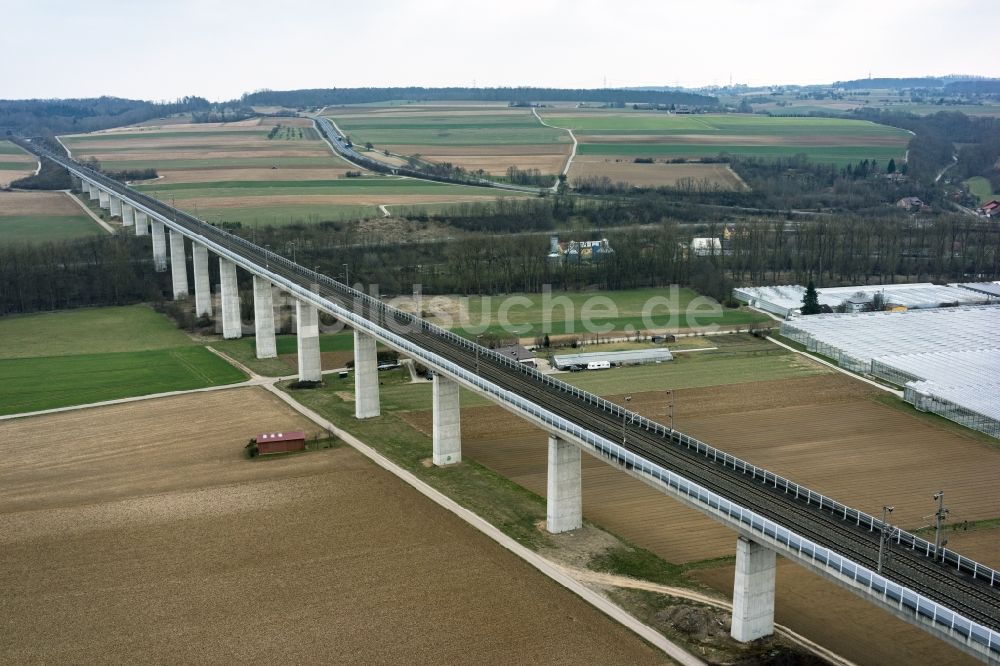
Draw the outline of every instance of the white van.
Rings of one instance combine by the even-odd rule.
[[[610,362],[606,361],[592,361],[587,364],[587,370],[595,370],[610,369]]]

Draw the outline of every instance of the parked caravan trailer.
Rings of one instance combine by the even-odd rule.
[[[587,370],[597,370],[608,369],[611,367],[610,362],[606,361],[592,361],[587,364]]]

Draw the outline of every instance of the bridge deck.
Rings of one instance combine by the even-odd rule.
[[[473,373],[478,366],[480,376],[598,434],[633,453],[674,472],[714,492],[868,568],[875,570],[879,539],[878,530],[833,511],[803,497],[734,468],[731,461],[715,459],[688,447],[682,434],[661,427],[656,432],[643,425],[643,419],[624,410],[582,399],[579,391],[520,366],[507,364],[484,348],[478,355],[472,346],[458,345],[450,334],[411,315],[380,305],[376,308],[359,292],[325,278],[317,285],[315,272],[285,260],[276,262],[273,254],[90,170],[69,159],[30,143],[30,148],[82,173],[106,188],[139,202],[197,236],[202,236],[244,258],[249,264],[263,267],[306,290],[312,290],[324,298],[381,326],[391,323],[410,342],[434,353]],[[934,560],[921,551],[890,542],[891,558],[883,567],[882,576],[916,591],[993,630],[1000,630],[1000,588]]]

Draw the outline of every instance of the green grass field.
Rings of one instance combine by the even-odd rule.
[[[170,348],[196,344],[192,339],[174,326],[170,320],[144,304],[132,306],[91,308],[0,318],[0,359],[143,351]]]
[[[890,159],[901,158],[905,151],[883,146],[862,147],[858,146],[821,147],[777,146],[707,145],[634,144],[601,143],[599,144],[581,144],[578,149],[579,155],[618,155],[652,157],[680,157],[697,158],[714,157],[724,153],[735,155],[768,159],[790,158],[798,154],[804,154],[812,161],[836,164],[841,166],[867,159],[875,159],[885,164]]]
[[[821,366],[804,360],[798,355],[770,345],[770,349],[763,347],[738,353],[727,352],[723,350],[678,354],[673,361],[660,364],[615,368],[609,370],[559,374],[559,378],[578,387],[601,395],[726,385],[822,374],[830,372]],[[587,350],[602,351],[602,346],[591,346]],[[712,346],[713,339],[706,337],[706,345]]]
[[[745,310],[725,309],[689,289],[650,288],[635,290],[540,294],[516,294],[493,297],[469,297],[468,302],[468,322],[455,322],[455,331],[469,336],[478,333],[485,327],[487,332],[500,334],[505,333],[525,337],[552,334],[578,333],[585,337],[587,333],[668,328],[681,328],[746,324],[767,320],[765,316]]]
[[[15,155],[28,157],[28,154],[18,146],[6,140],[0,140],[0,155]]]
[[[248,337],[231,340],[212,341],[211,346],[248,367],[255,372],[264,376],[277,377],[295,374],[297,369],[281,357],[297,353],[297,335],[277,335],[276,340],[278,358],[266,359],[256,359],[256,338]],[[349,351],[353,350],[353,334],[350,330],[341,333],[320,335],[320,352]]]
[[[0,360],[0,414],[13,414],[171,391],[193,389],[241,382],[246,376],[224,360],[202,347],[183,347],[159,350]]]
[[[140,190],[165,198],[174,197],[178,199],[250,196],[364,195],[369,196],[387,196],[412,194],[438,196],[469,196],[482,194],[501,197],[505,191],[478,187],[445,184],[407,178],[381,177],[332,179],[330,180],[290,181],[237,181],[198,183],[180,183],[160,185],[154,183],[136,186]]]
[[[984,177],[978,176],[969,179],[965,181],[971,194],[975,196],[979,199],[979,203],[983,204],[989,201],[1000,197],[1000,193],[993,192],[991,182]]]
[[[443,115],[430,111],[417,117],[413,116],[399,117],[370,115],[339,117],[335,113],[331,116],[343,132],[350,135],[354,143],[361,144],[369,141],[377,146],[406,145],[460,146],[530,145],[567,143],[569,140],[565,132],[540,125],[528,109],[518,113],[478,114],[471,116],[457,116]]]
[[[718,115],[677,115],[661,113],[594,110],[587,113],[542,115],[547,122],[574,130],[580,143],[579,155],[605,155],[703,158],[725,153],[769,159],[785,158],[801,153],[816,161],[841,165],[866,159],[886,160],[903,156],[910,135],[902,130],[865,121],[830,118],[780,117],[740,114]],[[616,136],[622,136],[622,142],[613,141]]]
[[[60,216],[36,215],[4,216],[0,210],[0,245],[19,243],[37,243],[51,241],[70,240],[107,233],[86,215]]]
[[[240,382],[246,378],[243,374],[177,329],[171,321],[146,306],[133,306],[83,309],[4,318],[0,318],[0,414],[19,413],[169,391],[194,389]]]

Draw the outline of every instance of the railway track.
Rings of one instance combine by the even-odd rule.
[[[503,364],[488,354],[478,355],[471,349],[454,344],[439,331],[421,322],[419,329],[401,335],[411,342],[436,353],[473,373],[478,366],[480,376],[507,390],[514,391],[559,416],[582,425],[622,447],[786,527],[805,538],[841,554],[866,567],[875,570],[880,535],[795,496],[775,488],[684,446],[677,435],[661,436],[626,420],[623,427],[621,416],[599,406],[583,402],[578,395],[542,382],[528,371]],[[985,626],[1000,630],[1000,590],[944,565],[908,548],[894,547],[890,541],[891,560],[883,566],[883,575],[924,595]],[[215,228],[94,172],[90,177],[122,195],[138,201],[181,226],[228,249],[309,290],[316,288],[314,273],[303,267],[273,261],[278,256]],[[385,324],[386,309],[375,310],[345,286],[331,282],[318,285],[320,295],[376,323]],[[409,315],[393,313],[401,324],[421,321]],[[34,152],[44,152],[57,161],[72,161],[33,145]]]

